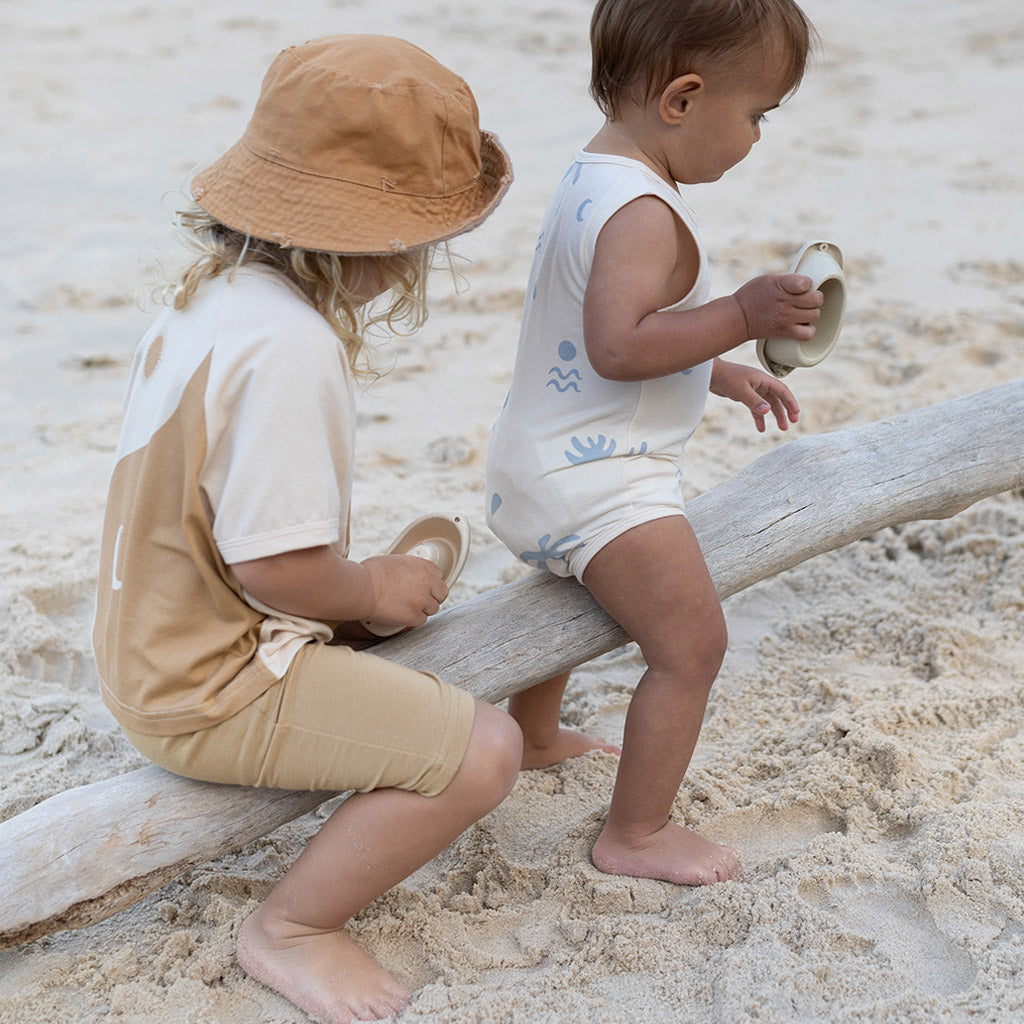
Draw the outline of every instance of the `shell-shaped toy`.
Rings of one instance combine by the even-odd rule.
[[[814,288],[822,292],[824,299],[814,337],[809,341],[803,342],[785,338],[770,338],[757,341],[756,349],[758,358],[764,368],[775,376],[782,378],[795,368],[814,366],[826,358],[836,345],[844,322],[846,306],[846,287],[842,251],[832,242],[817,240],[806,243],[797,254],[790,271],[810,277]]]
[[[433,562],[440,568],[449,588],[454,584],[463,569],[470,550],[470,531],[468,519],[464,515],[448,511],[439,511],[422,516],[406,527],[384,553],[413,555]],[[378,637],[388,637],[396,634],[409,627],[384,625],[363,621],[362,626]]]

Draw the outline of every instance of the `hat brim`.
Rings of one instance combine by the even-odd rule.
[[[194,200],[228,228],[286,247],[351,255],[390,255],[456,237],[478,226],[493,212],[514,178],[508,155],[494,134],[481,130],[481,172],[469,188],[443,198],[398,192],[385,181],[378,187],[310,174],[261,157],[249,150],[244,138],[214,163],[193,178],[191,185]]]

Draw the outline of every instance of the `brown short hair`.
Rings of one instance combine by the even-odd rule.
[[[805,14],[793,0],[597,0],[591,23],[592,71],[590,93],[606,117],[616,117],[625,94],[641,84],[646,99],[657,93],[676,77],[692,70],[699,61],[740,55],[773,38],[781,39],[788,59],[784,82],[787,94],[799,86],[816,34]]]

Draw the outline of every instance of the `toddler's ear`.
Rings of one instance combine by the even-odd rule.
[[[677,125],[689,110],[695,97],[704,89],[704,82],[701,76],[695,73],[688,73],[671,80],[661,93],[659,104],[659,113],[663,121],[668,125]]]

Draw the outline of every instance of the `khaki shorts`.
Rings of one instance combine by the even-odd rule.
[[[291,789],[346,791],[396,787],[431,796],[443,791],[463,761],[474,719],[475,701],[469,692],[441,682],[436,676],[401,666],[366,652],[311,641],[298,652],[285,676],[249,706],[225,721],[191,734],[161,737],[124,730],[135,747],[151,761],[179,775],[211,782]]]

